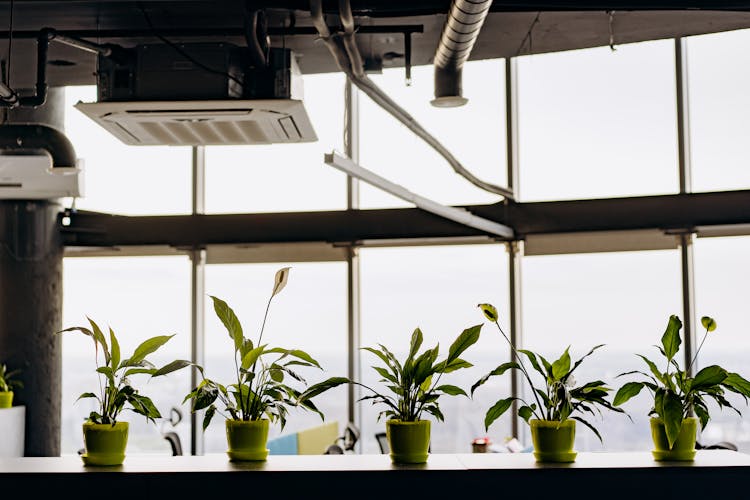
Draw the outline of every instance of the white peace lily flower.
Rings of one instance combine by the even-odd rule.
[[[576,383],[574,376],[570,375],[566,380],[565,385],[568,387],[574,387]]]

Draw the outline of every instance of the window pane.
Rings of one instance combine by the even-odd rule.
[[[440,345],[440,360],[446,355],[449,346],[464,329],[485,322],[477,303],[493,303],[501,310],[506,310],[508,299],[507,255],[502,245],[492,245],[361,249],[362,318],[362,346],[376,346],[381,342],[401,360],[407,355],[411,336],[415,328],[419,327],[424,335],[423,349]],[[498,399],[510,394],[510,377],[496,377],[476,391],[474,398],[444,396],[438,401],[445,419],[441,424],[425,414],[432,422],[431,449],[433,453],[470,453],[472,439],[487,435],[483,424],[486,411]],[[490,324],[484,324],[479,341],[460,356],[475,366],[446,374],[444,382],[461,387],[468,392],[474,382],[500,364],[509,360],[509,350],[501,336]],[[380,453],[374,435],[385,430],[384,420],[377,421],[377,414],[385,408],[364,403],[361,407],[363,453]],[[362,352],[362,382],[373,388],[383,388],[379,375],[370,367],[379,363],[370,353]],[[511,431],[507,414],[494,423],[489,430],[495,443],[501,444]],[[503,314],[503,325],[507,329],[507,314]],[[364,389],[362,395],[369,395]]]
[[[750,30],[739,30],[730,32],[688,37],[688,63],[692,172],[693,189],[697,191],[714,191],[750,188],[750,170],[748,164],[750,149],[747,139],[750,127],[747,117],[750,110],[750,96],[747,91],[750,80],[750,69],[747,64],[739,63],[747,58],[745,48],[750,39]]]
[[[342,73],[304,75],[304,104],[318,138],[317,142],[303,143],[238,146],[210,146],[206,148],[206,210],[211,213],[273,212],[346,209],[346,175],[323,163],[323,155],[334,150],[343,151],[344,92],[345,79]]]
[[[385,69],[382,74],[371,76],[372,80],[397,103],[405,109],[429,132],[433,135],[473,174],[480,179],[503,186],[507,185],[506,174],[504,75],[504,60],[469,61],[463,68],[464,97],[470,100],[465,106],[454,108],[435,108],[429,102],[434,96],[434,67],[420,66],[412,69],[413,84],[405,87],[403,69]],[[361,126],[360,159],[362,166],[420,195],[445,204],[477,204],[497,202],[500,196],[479,189],[456,173],[444,158],[364,94],[360,95]],[[378,188],[362,183],[360,195],[362,208],[404,207],[410,204],[383,192]]]
[[[148,358],[159,367],[175,359],[190,359],[190,264],[186,257],[165,257],[77,257],[64,259],[63,327],[88,326],[87,316],[92,318],[102,329],[113,328],[120,345],[123,358],[129,356],[140,343],[153,336],[176,334],[173,338]],[[171,455],[171,447],[159,432],[176,431],[180,436],[184,451],[190,448],[189,405],[182,405],[183,398],[190,390],[190,371],[184,369],[150,381],[146,375],[132,375],[131,382],[140,393],[149,396],[166,420],[157,420],[155,425],[129,410],[121,412],[120,419],[130,422],[128,453],[154,453]],[[97,408],[95,399],[75,400],[84,392],[99,393],[92,339],[77,332],[65,333],[62,342],[63,354],[61,448],[63,454],[74,454],[83,447],[82,422]],[[183,415],[182,423],[173,429],[168,421],[171,407],[176,407]]]
[[[748,284],[750,280],[750,268],[747,263],[747,257],[750,253],[750,237],[727,237],[723,238],[700,238],[696,240],[694,250],[696,276],[695,280],[696,296],[696,325],[697,343],[701,342],[705,333],[699,321],[701,316],[710,316],[716,320],[717,329],[708,335],[698,357],[697,368],[717,364],[730,371],[738,373],[750,380],[747,358],[750,351],[750,339],[747,326]],[[705,445],[726,441],[733,443],[743,452],[750,452],[750,410],[742,397],[729,393],[726,398],[742,413],[742,417],[730,409],[719,409],[713,402],[709,402],[709,408],[712,418],[698,440]]]
[[[132,146],[126,145],[88,117],[73,107],[79,101],[96,102],[96,86],[74,86],[66,88],[65,132],[75,148],[76,155],[83,160],[84,196],[75,202],[77,208],[111,213],[139,215],[154,214],[178,214],[191,212],[191,147],[151,146]]]
[[[519,57],[519,119],[521,196],[524,201],[611,197],[671,193],[676,192],[678,185],[676,115],[673,40],[664,40],[619,46],[613,52],[607,47]]]
[[[273,286],[276,270],[287,266],[291,267],[288,284],[272,301],[263,335],[263,343],[273,347],[303,349],[320,363],[324,371],[300,368],[299,372],[311,385],[332,376],[347,376],[347,322],[346,263],[332,263],[250,264],[210,265],[206,267],[206,294],[221,298],[235,311],[243,327],[244,335],[257,345],[265,310]],[[236,377],[232,355],[234,351],[232,342],[222,324],[214,312],[212,301],[208,298],[206,306],[205,376],[225,385],[231,384]],[[325,416],[325,422],[337,421],[341,433],[347,422],[347,386],[340,386],[317,397],[314,402]],[[269,439],[323,424],[318,414],[292,408],[283,432],[278,423],[270,426]],[[227,448],[224,418],[218,412],[205,433],[205,453],[224,453]]]
[[[630,379],[616,377],[619,373],[647,368],[636,354],[642,354],[655,361],[661,355],[652,346],[659,343],[670,314],[681,315],[680,268],[679,253],[670,250],[578,255],[538,256],[525,258],[523,264],[523,305],[524,345],[553,362],[569,345],[572,360],[578,360],[597,344],[606,344],[581,363],[574,378],[580,383],[603,380],[615,390]],[[603,410],[603,416],[586,418],[600,431],[604,442],[600,443],[593,432],[580,425],[576,435],[576,450],[581,451],[617,451],[628,450],[643,451],[652,449],[648,415],[652,402],[645,391],[622,406],[632,418],[632,423],[625,415]],[[524,443],[531,444],[528,429],[524,427]],[[534,379],[534,383],[544,384],[540,379]]]

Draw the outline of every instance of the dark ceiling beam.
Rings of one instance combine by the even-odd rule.
[[[460,238],[485,235],[479,231],[415,208],[399,209],[357,210],[283,213],[152,216],[122,216],[88,212],[70,213],[69,225],[61,226],[65,246],[112,247],[135,245],[167,245],[175,247],[216,244],[315,242],[343,243],[373,240],[440,238]],[[485,205],[465,207],[475,214],[512,227],[520,239],[529,234],[534,234],[641,229],[682,230],[702,226],[750,224],[750,190],[606,199]]]

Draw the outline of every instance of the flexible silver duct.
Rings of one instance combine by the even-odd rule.
[[[462,96],[462,65],[467,61],[491,6],[493,0],[453,0],[445,22],[434,58],[435,78],[435,98],[431,103],[438,107],[454,107],[464,105],[468,100]]]
[[[428,132],[407,112],[396,103],[373,82],[364,71],[361,57],[356,44],[354,29],[354,23],[350,5],[348,0],[339,0],[341,22],[344,29],[344,33],[331,34],[324,17],[321,0],[310,0],[310,11],[313,24],[337,63],[339,69],[345,73],[357,87],[370,97],[373,101],[392,115],[444,157],[457,173],[476,186],[486,191],[503,196],[508,199],[513,199],[513,195],[510,189],[480,180],[468,171],[439,141]]]

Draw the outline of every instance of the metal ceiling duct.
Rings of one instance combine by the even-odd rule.
[[[513,199],[513,192],[508,188],[496,185],[477,178],[460,163],[448,149],[426,130],[407,112],[376,85],[365,72],[363,68],[362,59],[356,44],[354,20],[350,5],[348,0],[339,0],[340,10],[339,15],[343,29],[343,33],[332,33],[328,27],[322,5],[322,0],[310,0],[310,18],[321,39],[329,50],[341,71],[345,73],[358,88],[441,155],[451,166],[455,172],[476,186],[486,191],[500,195],[507,199]]]
[[[432,105],[438,107],[454,107],[464,105],[468,100],[462,96],[462,68],[469,56],[492,4],[492,0],[453,0],[445,22],[434,58],[435,76],[435,99],[431,101]]]

